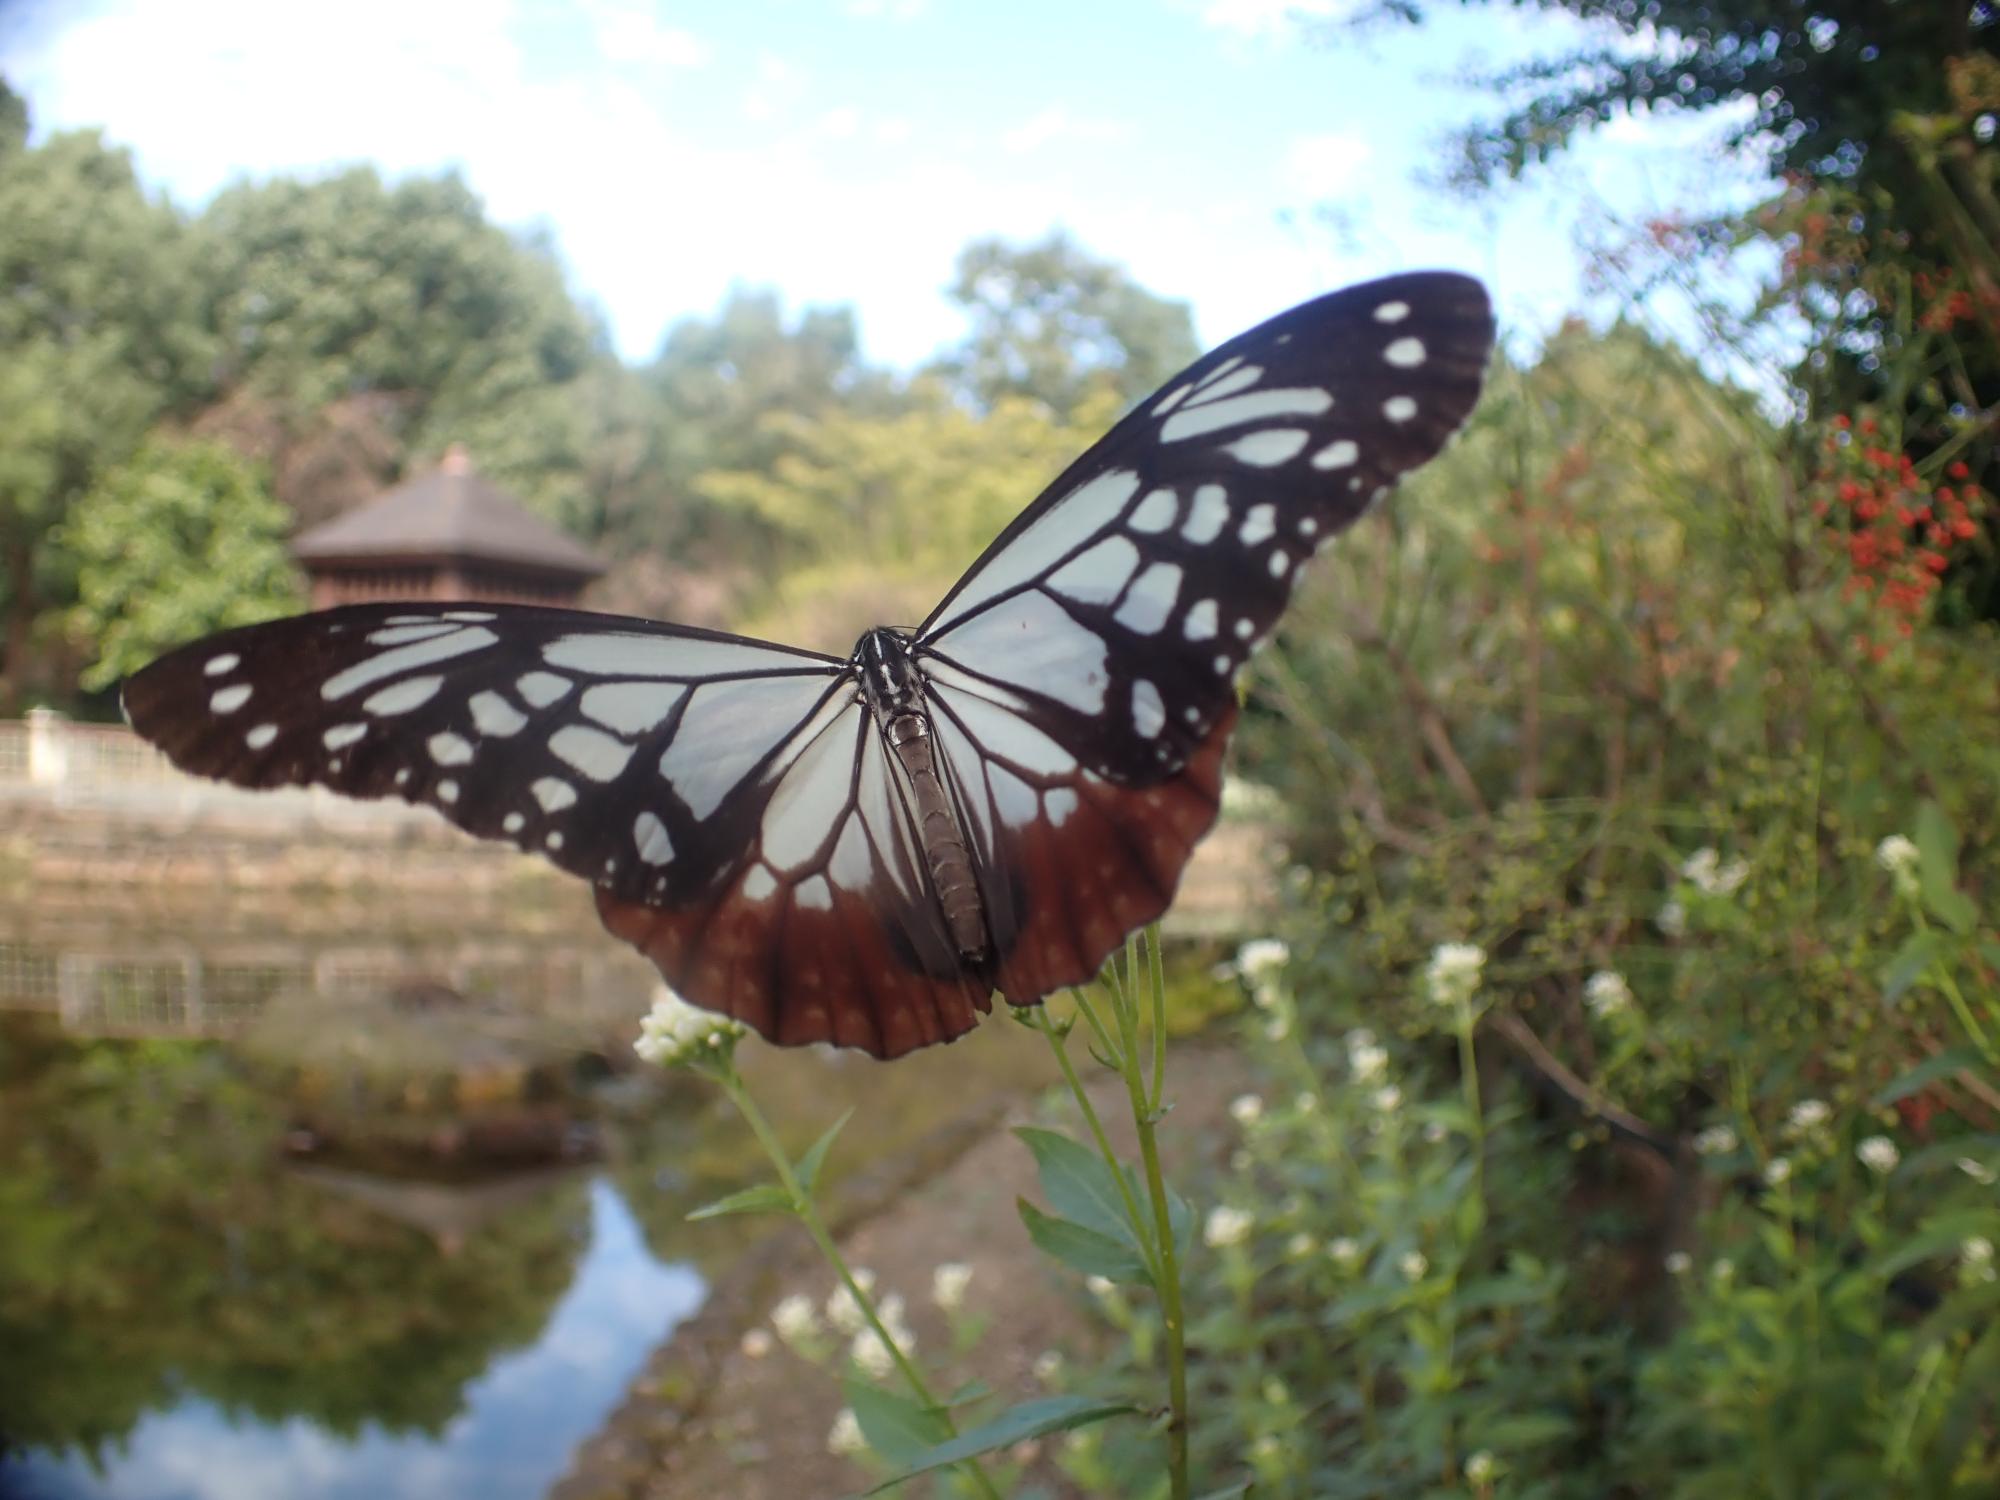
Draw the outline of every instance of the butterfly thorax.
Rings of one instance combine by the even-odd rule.
[[[853,657],[863,697],[903,772],[917,813],[920,834],[933,889],[960,955],[972,961],[983,957],[989,947],[983,910],[963,828],[939,772],[921,676],[911,656],[906,634],[880,626],[861,637]]]

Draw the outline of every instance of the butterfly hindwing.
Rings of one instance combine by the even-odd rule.
[[[1045,491],[964,575],[917,634],[926,670],[972,678],[1011,701],[1092,769],[1119,782],[1141,783],[1174,775],[1209,737],[1233,698],[1234,672],[1272,629],[1288,600],[1301,565],[1401,475],[1436,454],[1475,402],[1494,335],[1490,306],[1478,282],[1448,273],[1417,273],[1350,288],[1299,306],[1217,348],[1136,408]]]

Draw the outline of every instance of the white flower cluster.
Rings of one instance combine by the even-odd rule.
[[[1881,841],[1876,848],[1875,857],[1878,865],[1890,875],[1897,891],[1904,896],[1914,896],[1918,890],[1918,874],[1921,858],[1919,848],[1912,840],[1900,834],[1892,834]]]
[[[743,1025],[729,1018],[690,1005],[663,983],[656,989],[651,1009],[641,1023],[641,1032],[633,1047],[642,1060],[660,1066],[682,1066],[707,1059],[726,1057],[746,1031]]]
[[[1204,1241],[1210,1247],[1217,1248],[1239,1244],[1249,1237],[1253,1224],[1253,1217],[1248,1211],[1221,1205],[1210,1212],[1204,1225]]]
[[[1236,971],[1252,985],[1274,976],[1289,963],[1290,949],[1284,941],[1273,938],[1261,938],[1246,942],[1239,948],[1236,959]]]
[[[1677,1276],[1686,1275],[1692,1268],[1693,1262],[1690,1253],[1681,1249],[1668,1253],[1664,1260],[1664,1268],[1669,1274]]]
[[[1359,1241],[1350,1236],[1341,1236],[1328,1243],[1327,1250],[1329,1257],[1344,1271],[1352,1272],[1362,1264],[1363,1254]]]
[[[1765,1181],[1772,1186],[1780,1186],[1789,1181],[1792,1175],[1792,1164],[1786,1157],[1772,1158],[1764,1170]]]
[[[1469,1002],[1479,988],[1486,955],[1479,946],[1467,943],[1445,943],[1434,948],[1425,972],[1426,992],[1433,1003],[1446,1007],[1456,1007]]]
[[[1993,1242],[1984,1236],[1976,1236],[1966,1239],[1961,1246],[1961,1255],[1964,1265],[1971,1270],[1986,1270],[1990,1277],[1995,1252]]]
[[[1727,1124],[1717,1124],[1703,1129],[1694,1138],[1694,1148],[1700,1155],[1718,1155],[1734,1151],[1740,1143],[1736,1132]]]
[[[1796,1137],[1808,1136],[1821,1130],[1831,1118],[1831,1108],[1825,1101],[1809,1098],[1798,1103],[1790,1111],[1788,1117],[1788,1132]]]
[[[1374,1033],[1366,1028],[1358,1028],[1348,1033],[1345,1042],[1351,1076],[1357,1084],[1375,1083],[1385,1076],[1389,1059],[1388,1051],[1378,1044]]]
[[[1466,1459],[1464,1466],[1464,1475],[1468,1482],[1476,1486],[1488,1485],[1498,1476],[1498,1462],[1492,1452],[1483,1449],[1475,1452]]]
[[[1264,1104],[1261,1097],[1253,1093],[1246,1093],[1235,1098],[1229,1105],[1229,1112],[1238,1125],[1246,1129],[1256,1124],[1262,1119],[1264,1112]]]
[[[827,1437],[826,1444],[829,1451],[837,1456],[854,1456],[866,1451],[867,1445],[855,1413],[851,1408],[843,1407],[838,1412]]]
[[[1886,1136],[1877,1134],[1862,1140],[1856,1147],[1857,1158],[1871,1171],[1885,1176],[1896,1169],[1900,1161],[1900,1152],[1894,1143]]]
[[[885,1379],[895,1367],[894,1355],[873,1326],[864,1326],[854,1333],[850,1348],[850,1356],[858,1366],[875,1379]],[[877,1314],[896,1350],[908,1356],[915,1348],[915,1337],[906,1320],[906,1309],[901,1294],[889,1293],[877,1303]]]
[[[1397,1261],[1397,1267],[1406,1280],[1413,1282],[1421,1280],[1428,1270],[1430,1263],[1422,1251],[1412,1249],[1401,1254]]]
[[[817,1336],[819,1332],[818,1316],[812,1300],[802,1293],[792,1293],[780,1300],[771,1311],[770,1320],[779,1337],[789,1346],[797,1349]]]
[[[2000,1180],[2000,1172],[1971,1157],[1961,1157],[1956,1160],[1957,1168],[1982,1186],[1991,1186]]]
[[[1630,1009],[1634,1000],[1633,992],[1623,975],[1613,970],[1601,970],[1591,975],[1584,985],[1585,1004],[1594,1016],[1605,1019]]]
[[[965,1263],[952,1262],[941,1264],[934,1268],[932,1278],[932,1297],[935,1304],[946,1313],[955,1313],[962,1308],[967,1288],[973,1278],[973,1268]]]
[[[1749,873],[1749,863],[1740,857],[1723,864],[1716,849],[1704,847],[1694,852],[1683,864],[1680,871],[1681,878],[1709,896],[1729,896],[1741,887]]]

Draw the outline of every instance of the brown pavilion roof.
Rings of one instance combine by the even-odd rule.
[[[305,562],[418,558],[496,562],[582,578],[598,577],[606,565],[578,541],[535,514],[473,471],[463,448],[454,445],[439,468],[400,485],[369,502],[297,536],[292,543],[293,555]]]

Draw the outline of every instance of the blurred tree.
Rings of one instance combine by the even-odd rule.
[[[211,346],[201,324],[194,240],[170,206],[142,194],[126,152],[107,148],[95,132],[63,134],[34,147],[25,145],[25,113],[11,93],[0,99],[0,609],[4,609],[4,646],[0,646],[0,712],[17,708],[31,693],[46,695],[58,688],[47,656],[37,660],[38,632],[69,594],[69,564],[50,536],[104,468],[131,453],[157,416],[187,407],[202,389]]]
[[[980,407],[992,407],[1010,395],[1042,401],[1061,420],[1068,420],[1096,391],[1109,390],[1128,406],[1157,388],[1200,353],[1187,303],[1162,299],[1138,285],[1120,265],[1094,257],[1059,231],[1037,244],[1015,246],[995,237],[974,241],[961,252],[949,297],[966,312],[972,326],[964,346],[940,364]]]
[[[231,410],[214,421],[236,441],[261,433],[252,450],[272,463],[278,496],[304,520],[322,519],[387,476],[371,472],[385,451],[396,456],[395,468],[421,467],[454,442],[466,443],[483,471],[562,521],[581,522],[597,512],[585,479],[594,433],[583,377],[610,361],[600,330],[572,299],[550,247],[540,239],[515,237],[487,221],[481,201],[453,174],[386,185],[373,168],[360,167],[320,181],[277,180],[233,188],[218,196],[201,220],[214,248],[207,267],[212,319],[224,349],[219,381]]]
[[[232,449],[215,441],[155,441],[99,481],[76,505],[59,538],[76,560],[78,602],[72,613],[73,629],[98,655],[81,679],[85,687],[100,691],[172,647],[211,632],[297,612],[305,607],[305,595],[282,541],[291,517],[263,488],[250,464]]]

